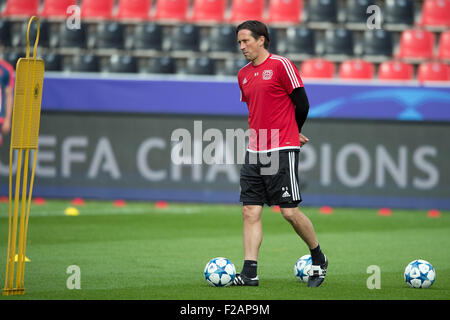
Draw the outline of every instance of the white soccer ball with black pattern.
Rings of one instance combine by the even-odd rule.
[[[405,269],[404,274],[404,279],[407,284],[411,287],[416,288],[428,288],[434,283],[436,276],[435,270],[431,264],[427,261],[421,259],[417,259],[409,263]]]
[[[307,283],[308,281],[309,275],[308,277],[308,272],[311,268],[312,264],[312,260],[311,255],[305,255],[300,258],[299,258],[294,266],[294,274],[300,282],[304,282]]]
[[[231,285],[235,278],[236,274],[236,270],[234,265],[229,259],[221,257],[216,258],[212,259],[206,264],[204,271],[204,275],[206,280],[209,285],[217,287],[223,287]]]

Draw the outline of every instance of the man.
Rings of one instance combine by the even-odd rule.
[[[242,23],[236,29],[237,41],[243,54],[250,62],[239,71],[238,80],[241,92],[241,101],[246,102],[249,110],[250,140],[245,161],[242,167],[240,181],[241,191],[240,200],[243,204],[243,229],[244,263],[241,273],[237,274],[233,285],[258,286],[257,263],[259,250],[262,240],[262,230],[261,217],[264,204],[280,206],[281,213],[308,246],[312,257],[312,266],[308,282],[308,287],[319,287],[325,279],[328,262],[321,250],[311,221],[297,208],[301,200],[298,179],[298,161],[300,147],[310,140],[300,132],[309,112],[309,103],[298,71],[294,64],[286,58],[269,53],[269,34],[266,26],[262,22],[250,20]],[[263,174],[262,172],[276,161],[276,173]]]
[[[11,127],[12,114],[13,104],[13,95],[12,90],[14,82],[13,77],[14,73],[14,69],[10,64],[5,61],[0,59],[0,147],[3,143],[3,136],[9,134]]]

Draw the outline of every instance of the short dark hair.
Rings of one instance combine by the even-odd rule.
[[[255,20],[248,20],[244,22],[237,26],[236,31],[236,36],[240,30],[246,29],[250,31],[251,31],[251,35],[257,40],[260,36],[264,36],[265,40],[264,41],[264,48],[268,50],[270,42],[269,34],[267,26],[263,23],[259,21]]]

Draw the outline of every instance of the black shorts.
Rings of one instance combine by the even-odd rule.
[[[246,153],[245,160],[240,172],[240,188],[241,186],[240,200],[245,205],[278,205],[282,208],[288,208],[297,207],[302,200],[300,192],[298,172],[299,154],[299,150],[285,150],[268,153]],[[273,162],[278,160],[278,164]]]

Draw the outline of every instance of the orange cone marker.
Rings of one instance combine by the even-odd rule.
[[[164,209],[168,208],[168,203],[165,201],[158,201],[155,203],[155,207],[158,209]]]
[[[429,210],[428,213],[428,217],[431,218],[439,218],[440,216],[441,215],[439,210],[433,209],[431,210]]]
[[[381,208],[380,210],[379,208],[378,215],[383,216],[391,216],[392,214],[392,212],[390,208]]]
[[[113,203],[114,206],[117,207],[122,207],[126,206],[126,202],[123,200],[115,200]]]
[[[38,205],[45,205],[46,203],[45,199],[40,197],[35,198],[33,200],[33,204]]]
[[[72,205],[83,206],[85,205],[85,200],[81,198],[74,198],[71,202]]]
[[[329,215],[333,213],[333,208],[329,206],[324,206],[319,209],[319,213]]]
[[[274,205],[272,208],[272,212],[278,212],[276,213],[281,212],[280,207],[278,205]]]

